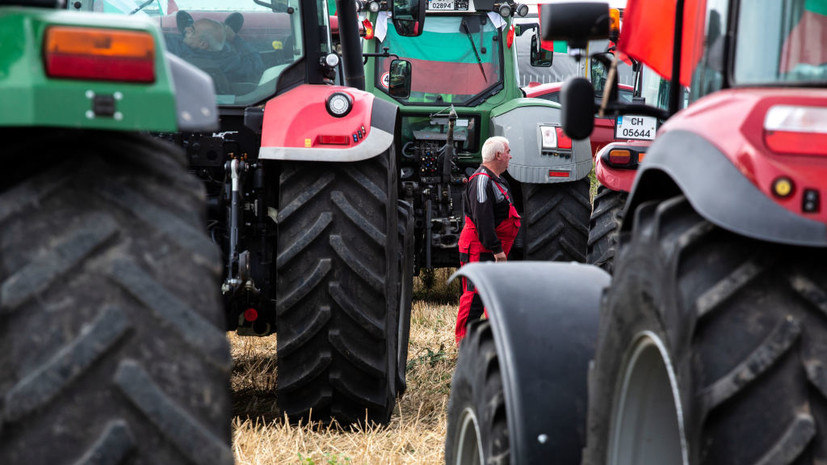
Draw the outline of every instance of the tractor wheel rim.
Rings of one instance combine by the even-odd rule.
[[[680,396],[673,367],[664,345],[658,336],[650,332],[644,332],[638,336],[621,369],[620,392],[616,393],[610,424],[607,465],[629,465],[688,464],[688,457]]]
[[[476,414],[471,407],[466,407],[463,411],[459,421],[460,427],[460,431],[458,441],[458,449],[456,455],[456,461],[454,465],[481,465],[483,454],[482,445],[480,441],[480,432],[479,425]]]

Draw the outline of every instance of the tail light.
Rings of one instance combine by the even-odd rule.
[[[46,30],[44,44],[44,57],[46,72],[49,77],[58,78],[149,83],[155,82],[155,44],[153,36],[147,32],[60,26],[52,26]]]
[[[249,322],[253,322],[257,320],[259,315],[258,316],[258,311],[254,308],[250,307],[244,311],[244,316],[245,320]]]
[[[350,136],[346,135],[320,135],[318,138],[318,144],[325,145],[349,145],[350,140]]]
[[[626,165],[630,163],[632,159],[631,157],[631,153],[629,150],[621,149],[613,149],[609,151],[608,156],[609,163],[615,165]]]
[[[632,169],[636,169],[638,165],[642,162],[645,157],[648,146],[637,146],[614,143],[605,147],[598,152],[598,155],[605,164],[613,168]]]
[[[769,108],[764,121],[764,142],[769,149],[777,153],[815,155],[827,155],[827,108],[799,106],[777,105]]]
[[[572,139],[564,133],[562,127],[557,127],[555,128],[557,135],[557,142],[558,148],[563,149],[572,149]]]
[[[561,126],[541,126],[540,128],[542,140],[542,149],[572,149],[572,139],[566,135]]]

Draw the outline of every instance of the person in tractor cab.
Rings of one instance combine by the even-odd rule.
[[[500,176],[508,167],[511,157],[509,140],[500,136],[493,136],[486,140],[481,150],[482,164],[468,180],[464,194],[464,211],[465,219],[459,242],[459,250],[461,266],[471,262],[484,261],[505,262],[516,237],[520,226],[520,217],[514,206],[510,188],[506,180]],[[468,322],[480,318],[484,312],[482,301],[472,283],[462,277],[462,289],[455,331],[456,343],[459,344],[466,334],[466,326]]]
[[[177,15],[178,28],[182,36],[166,37],[167,47],[174,54],[206,70],[215,66],[229,82],[258,82],[264,69],[264,65],[259,55],[238,33],[243,24],[243,16],[237,12],[233,13],[226,18],[223,24],[208,18],[203,18],[193,21],[191,14],[180,10]]]

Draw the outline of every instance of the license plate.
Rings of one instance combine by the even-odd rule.
[[[428,0],[427,7],[427,11],[469,11],[469,0]]]
[[[616,120],[615,139],[622,139],[645,140],[654,140],[657,128],[657,118],[649,116],[631,115],[619,115]]]
[[[428,10],[437,11],[452,11],[456,8],[453,0],[448,1],[444,0],[428,0]]]

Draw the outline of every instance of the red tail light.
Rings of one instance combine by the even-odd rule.
[[[154,63],[155,59],[155,44],[152,35],[146,32],[59,26],[53,26],[46,30],[44,45],[44,59],[47,76],[56,78],[80,79],[149,83],[155,81]]]
[[[827,155],[827,134],[821,133],[793,132],[785,131],[765,131],[764,138],[767,147],[774,152],[781,153],[813,155]]]
[[[256,321],[258,318],[258,313],[256,309],[252,308],[249,308],[244,311],[244,317],[246,321],[251,322]]]
[[[572,139],[564,133],[562,127],[557,127],[555,128],[557,135],[557,144],[558,148],[563,149],[572,149]]]
[[[626,165],[630,163],[632,159],[631,157],[631,153],[629,150],[621,149],[613,149],[609,151],[608,158],[609,163],[615,165]]]
[[[320,135],[318,138],[318,144],[323,145],[349,145],[350,136],[346,135]]]

